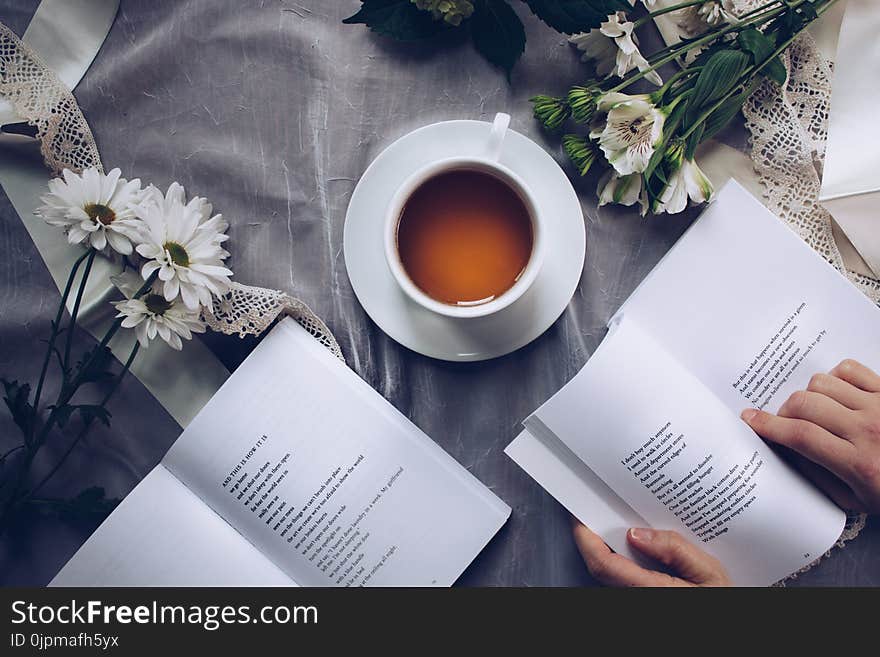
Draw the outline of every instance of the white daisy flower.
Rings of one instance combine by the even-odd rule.
[[[662,135],[666,115],[652,103],[649,95],[630,95],[619,93],[608,93],[599,100],[598,111],[607,113],[604,126],[601,125],[591,132],[591,138],[598,139],[599,145],[608,161],[620,175],[644,172]]]
[[[44,204],[34,211],[51,225],[65,228],[70,244],[86,243],[98,251],[103,250],[109,242],[112,249],[124,255],[132,254],[132,242],[137,240],[139,223],[132,208],[141,198],[141,184],[139,179],[126,181],[117,167],[105,175],[92,166],[78,175],[67,169],[62,172],[63,178],[56,178],[49,181],[49,194],[40,198]]]
[[[232,272],[222,263],[230,254],[220,246],[229,237],[224,233],[228,226],[220,214],[211,216],[212,206],[197,196],[186,203],[185,190],[179,184],[173,183],[164,196],[154,188],[149,189],[146,200],[136,210],[143,223],[141,242],[136,248],[137,252],[149,261],[142,268],[141,273],[145,280],[157,270],[165,300],[172,301],[180,297],[187,308],[195,311],[200,305],[213,310],[213,295],[220,296],[227,292]]]
[[[695,203],[702,203],[709,200],[714,192],[714,188],[711,182],[693,160],[685,160],[682,164],[670,177],[667,185],[660,197],[656,213],[665,212],[671,214],[681,213],[687,206],[688,198]]]
[[[647,212],[647,196],[644,189],[642,174],[637,173],[621,176],[611,169],[599,181],[597,189],[600,207],[612,203],[627,206],[631,206],[639,201],[641,208],[641,213],[644,217]]]
[[[584,61],[593,60],[598,74],[605,76],[613,73],[622,78],[633,69],[644,71],[650,68],[650,64],[640,52],[638,48],[638,40],[634,32],[634,23],[626,20],[626,15],[622,10],[608,16],[608,20],[597,29],[570,37],[569,41],[585,54],[581,57]],[[651,71],[644,78],[659,86],[662,85],[662,79],[656,71]]]
[[[199,213],[199,225],[203,226],[213,219],[217,234],[219,244],[225,241],[229,238],[225,233],[229,226],[227,222],[223,220],[222,215],[212,215],[213,206],[207,199],[200,197],[194,197],[188,202],[186,201],[185,188],[177,182],[172,182],[164,195],[158,188],[151,184],[143,190],[144,203],[153,202],[167,209],[174,203],[178,203],[182,205],[189,205]],[[226,257],[230,255],[224,251]]]
[[[134,328],[138,340],[142,347],[148,347],[150,341],[158,335],[174,350],[182,350],[182,338],[188,340],[192,339],[192,333],[205,333],[205,326],[200,317],[200,310],[189,310],[180,299],[168,301],[158,289],[154,289],[142,297],[113,303],[119,312],[116,318],[124,318],[120,326],[124,328]]]

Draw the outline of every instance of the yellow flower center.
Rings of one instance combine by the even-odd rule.
[[[116,219],[116,215],[112,208],[102,204],[89,203],[84,206],[83,209],[92,221],[106,226],[110,224]]]
[[[173,263],[181,267],[188,267],[190,264],[189,256],[185,248],[181,245],[175,242],[169,242],[164,243],[163,247],[169,255]]]
[[[167,310],[171,308],[173,304],[160,295],[151,293],[144,298],[144,302],[149,312],[155,315],[163,315]]]

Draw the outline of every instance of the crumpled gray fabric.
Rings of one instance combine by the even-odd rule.
[[[528,98],[538,92],[561,93],[585,71],[566,40],[530,15],[522,3],[513,2],[527,27],[528,46],[509,83],[461,38],[441,44],[401,45],[370,33],[365,27],[340,24],[360,6],[356,0],[268,0],[248,2],[229,0],[125,0],[102,51],[76,92],[107,166],[162,187],[177,179],[190,193],[207,196],[230,222],[231,265],[239,282],[281,289],[304,300],[327,322],[342,346],[350,366],[513,508],[513,517],[459,580],[466,585],[576,585],[592,583],[571,540],[569,515],[501,451],[520,429],[520,421],[572,377],[603,338],[607,320],[686,227],[690,216],[642,220],[632,211],[596,207],[594,179],[575,181],[586,215],[588,252],[581,283],[566,313],[544,336],[518,352],[488,363],[452,364],[430,360],[402,348],[379,331],[359,306],[347,278],[342,250],[343,217],[355,183],[370,161],[394,139],[425,123],[456,118],[490,120],[498,110],[512,114],[512,127],[544,145],[562,162],[556,139],[545,137],[532,120]],[[113,428],[96,430],[62,472],[50,493],[69,496],[87,485],[104,485],[112,495],[124,495],[159,460],[180,429],[138,382],[130,378],[112,404]],[[59,295],[19,220],[4,197],[0,199],[0,375],[35,378],[45,330]],[[46,584],[88,534],[55,521],[33,520],[0,540],[0,580],[5,584]],[[874,521],[858,539],[797,582],[808,584],[880,584],[880,562],[875,557],[880,531]],[[245,357],[255,341],[214,335],[206,338],[214,352],[232,368]],[[22,34],[37,0],[1,0],[0,20]],[[0,448],[15,434],[5,410],[0,412]],[[742,145],[742,131],[732,130],[727,139]]]

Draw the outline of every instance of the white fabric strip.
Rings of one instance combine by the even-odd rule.
[[[876,208],[880,197],[880,152],[865,141],[873,122],[880,95],[876,85],[866,82],[875,78],[880,62],[880,43],[875,39],[880,20],[875,0],[849,0],[841,29],[833,85],[826,156],[819,200],[832,215],[876,277],[880,277],[880,235]]]
[[[41,55],[46,65],[55,72],[68,88],[74,89],[90,66],[104,41],[117,12],[119,0],[42,0],[21,39]],[[23,121],[16,113],[9,102],[0,97],[0,125]]]

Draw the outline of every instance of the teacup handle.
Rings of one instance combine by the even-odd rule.
[[[489,137],[487,153],[487,159],[494,161],[499,161],[503,144],[510,122],[511,118],[509,114],[498,112],[494,119]]]

